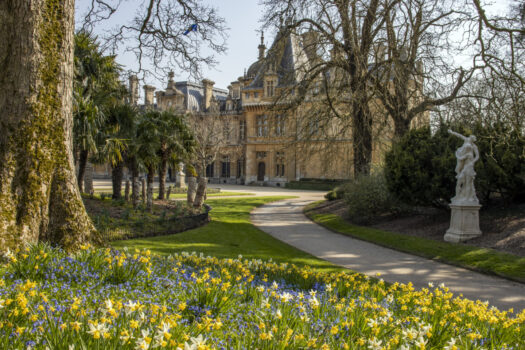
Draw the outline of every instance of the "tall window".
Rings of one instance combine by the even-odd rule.
[[[223,136],[226,141],[229,141],[230,139],[230,123],[227,121],[225,121],[223,125]]]
[[[271,97],[274,96],[274,81],[272,80],[268,80],[266,84],[267,89],[266,93],[267,97]]]
[[[276,152],[276,169],[275,176],[278,177],[284,177],[285,175],[284,152]]]
[[[257,136],[261,137],[264,136],[268,136],[268,116],[266,115],[259,115],[256,120],[257,122]]]
[[[237,161],[237,178],[239,178],[243,176],[244,174],[244,158],[239,158]]]
[[[223,158],[221,165],[221,177],[230,177],[230,158],[227,156]]]
[[[239,139],[240,141],[244,141],[246,137],[246,121],[244,120],[240,120],[239,123]]]
[[[275,132],[276,136],[284,136],[285,134],[285,116],[283,115],[276,115],[275,120]]]
[[[209,177],[214,177],[214,163],[210,163],[212,164],[207,165],[206,170],[206,177],[211,178]]]

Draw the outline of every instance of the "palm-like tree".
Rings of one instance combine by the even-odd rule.
[[[164,199],[165,195],[165,182],[168,166],[169,165],[174,168],[178,167],[180,163],[187,162],[188,158],[192,153],[194,148],[195,142],[191,131],[185,121],[185,117],[181,115],[177,115],[170,111],[164,111],[158,115],[157,123],[159,130],[159,149],[158,151],[160,164],[159,165],[159,190],[158,199]]]
[[[135,107],[124,103],[119,103],[109,107],[106,114],[106,119],[99,135],[99,154],[96,160],[100,162],[110,162],[112,169],[112,187],[113,191],[112,198],[117,200],[121,198],[121,190],[123,178],[123,173],[125,164],[133,164],[132,154],[133,150],[130,151],[131,143],[135,138],[137,130],[139,114]],[[138,178],[138,169],[136,175]]]
[[[155,173],[155,169],[159,162],[158,151],[160,147],[160,134],[159,121],[161,113],[153,110],[145,113],[140,117],[137,129],[136,137],[133,143],[134,157],[136,162],[146,170],[147,176],[147,192],[146,203],[147,209],[151,211],[153,198],[153,184]]]
[[[94,154],[98,152],[96,140],[105,119],[106,107],[123,98],[123,90],[119,78],[121,69],[115,60],[115,56],[104,56],[96,39],[85,32],[80,32],[75,35],[75,52],[74,107],[74,124],[73,131],[75,152],[79,167],[79,171],[77,179],[80,190],[82,191],[84,172],[90,154]]]

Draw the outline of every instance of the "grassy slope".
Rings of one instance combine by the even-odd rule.
[[[525,258],[520,257],[486,248],[443,242],[389,232],[350,224],[337,215],[331,214],[317,214],[314,209],[319,202],[308,205],[304,213],[314,221],[334,231],[350,236],[408,253],[483,272],[497,275],[514,280],[525,282]]]
[[[235,258],[240,254],[247,258],[266,259],[272,259],[276,261],[293,263],[299,265],[307,265],[322,270],[338,270],[342,269],[288,245],[261,231],[251,224],[249,213],[257,206],[273,201],[291,197],[250,197],[252,198],[219,199],[206,201],[213,208],[211,212],[212,221],[207,225],[196,229],[173,235],[113,242],[111,244],[116,248],[129,247],[127,248],[149,249],[153,252],[161,254],[171,254],[177,252],[201,252],[206,255],[210,255],[225,258]]]

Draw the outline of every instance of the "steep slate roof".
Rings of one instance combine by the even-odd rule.
[[[301,37],[297,34],[280,31],[268,52],[264,60],[259,60],[251,65],[247,73],[248,77],[255,75],[254,81],[244,89],[251,89],[262,88],[264,84],[264,74],[273,67],[278,77],[277,87],[293,85],[301,81],[301,71],[308,67],[308,59],[302,47]],[[254,73],[255,69],[258,72]]]
[[[185,81],[177,82],[176,85],[177,90],[181,91],[185,96],[185,107],[187,110],[197,112],[202,110],[203,103],[204,97],[204,89],[202,85],[196,83]],[[224,103],[228,95],[228,92],[229,91],[217,88],[213,88],[213,94],[214,98],[218,101],[220,105]]]

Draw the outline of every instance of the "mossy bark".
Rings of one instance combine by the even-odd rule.
[[[198,184],[194,202],[193,201],[193,206],[196,208],[200,208],[203,204],[205,199],[207,184],[208,179],[205,177],[199,177],[198,180]]]
[[[1,0],[0,5],[0,112],[0,201],[0,250],[13,249],[25,243],[44,241],[72,250],[87,242],[96,241],[97,234],[86,212],[78,189],[72,153],[72,104],[74,0]]]
[[[196,177],[191,176],[189,177],[188,178],[187,197],[187,202],[188,206],[193,206],[194,203],[197,186],[197,181]]]

